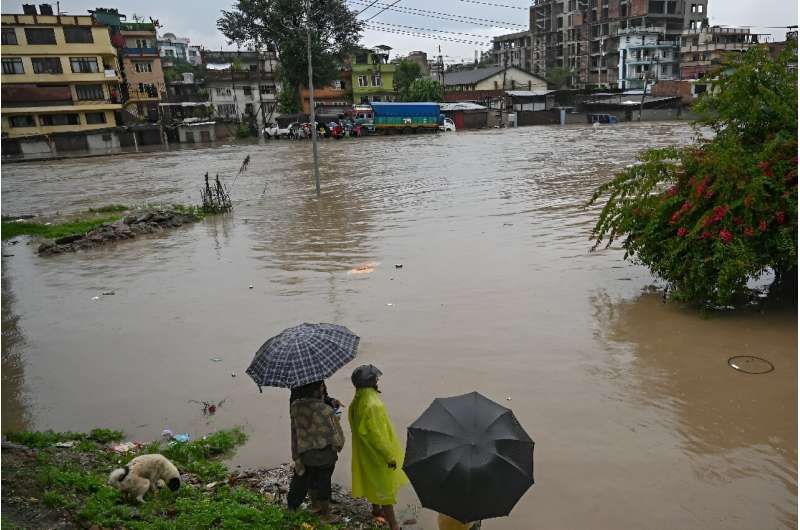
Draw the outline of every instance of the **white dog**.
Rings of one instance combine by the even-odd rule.
[[[141,503],[145,501],[143,497],[148,490],[156,492],[161,481],[173,491],[177,491],[181,484],[179,471],[171,461],[162,455],[158,454],[148,454],[136,457],[125,466],[112,471],[109,476],[108,484],[118,489],[124,493],[135,495],[136,500]]]

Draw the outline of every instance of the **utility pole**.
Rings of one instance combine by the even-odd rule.
[[[317,138],[317,128],[315,110],[314,93],[312,60],[311,45],[311,19],[310,0],[305,0],[306,18],[307,48],[309,91],[310,118],[312,129],[312,146],[313,152],[314,174],[317,196],[320,197],[320,182]]]

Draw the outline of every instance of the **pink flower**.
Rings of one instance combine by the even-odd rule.
[[[753,237],[754,235],[754,231],[752,227],[746,227],[743,232],[746,237]]]
[[[752,197],[748,195],[744,197],[744,204],[745,208],[750,208],[750,207],[752,204]]]
[[[708,231],[704,231],[701,235],[700,239],[706,239],[714,237],[712,233]]]
[[[666,192],[667,197],[673,197],[677,195],[678,189],[677,185],[673,185],[673,186],[669,188]]]
[[[772,177],[775,175],[774,174],[770,166],[770,163],[766,161],[762,161],[758,163],[758,167],[766,177]]]
[[[680,237],[684,237],[687,235],[688,231],[688,229],[684,227],[680,227],[677,232],[677,236]]]
[[[758,227],[761,232],[765,232],[767,229],[767,223],[765,220],[761,220],[759,223]]]
[[[780,211],[776,213],[776,219],[778,224],[784,224],[785,220],[785,213],[782,211]]]
[[[722,241],[727,244],[731,242],[733,238],[733,234],[726,230],[724,229],[719,232],[719,236]]]
[[[715,223],[723,219],[727,214],[730,209],[728,205],[720,205],[722,206],[715,207],[713,217],[712,217]]]
[[[713,189],[712,188],[708,188],[705,193],[705,198],[708,199],[712,198],[713,197],[715,193]]]

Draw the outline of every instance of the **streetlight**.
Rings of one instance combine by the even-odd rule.
[[[307,45],[308,73],[309,93],[310,117],[312,129],[312,146],[313,152],[314,174],[317,196],[320,197],[320,182],[318,154],[317,135],[317,130],[314,95],[313,74],[311,46],[311,13],[310,0],[305,0]]]

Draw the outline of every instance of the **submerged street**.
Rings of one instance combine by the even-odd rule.
[[[233,462],[244,467],[271,467],[290,460],[288,391],[265,388],[262,395],[243,371],[264,339],[300,322],[340,322],[362,337],[356,364],[374,364],[382,369],[381,394],[401,436],[433,398],[477,391],[511,408],[535,442],[535,484],[508,517],[484,523],[490,529],[567,528],[742,529],[795,527],[797,475],[797,307],[774,304],[706,316],[676,303],[663,303],[659,284],[646,269],[624,261],[619,248],[590,252],[589,235],[599,210],[582,208],[596,187],[631,162],[642,148],[689,143],[695,132],[684,122],[600,126],[543,127],[321,142],[322,197],[314,197],[309,142],[281,141],[37,163],[6,164],[2,186],[4,215],[71,213],[106,204],[199,203],[203,174],[220,174],[232,193],[234,212],[154,236],[72,254],[39,258],[34,245],[3,243],[2,431],[21,429],[87,430],[97,426],[123,429],[131,440],[153,440],[165,429],[196,436],[240,424],[250,437]],[[752,354],[771,361],[775,371],[751,376],[729,367],[729,357]],[[347,404],[354,394],[345,368],[328,382],[329,393]],[[347,486],[350,469],[348,442],[333,479]],[[412,489],[402,490],[399,508],[417,504]],[[223,402],[214,416],[204,416],[201,402]],[[427,528],[433,517],[420,509],[420,521]],[[246,155],[250,168],[233,180]],[[372,272],[352,271],[369,263]]]

